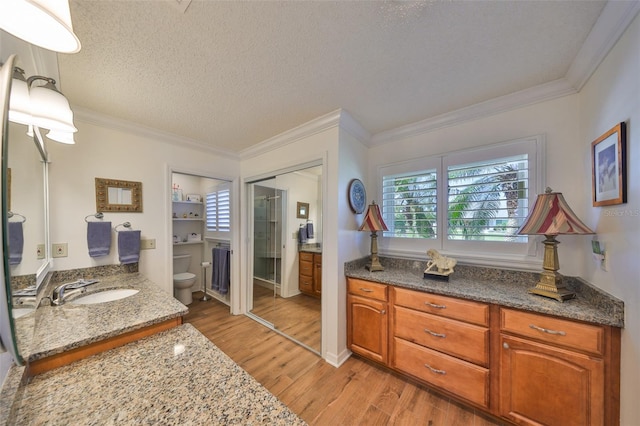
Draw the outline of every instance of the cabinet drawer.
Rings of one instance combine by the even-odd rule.
[[[348,292],[351,294],[358,295],[382,301],[387,301],[387,286],[384,284],[375,283],[368,281],[358,279],[348,278]]]
[[[395,319],[393,332],[395,336],[466,360],[478,364],[488,366],[489,329],[457,321],[400,307],[394,307],[394,313]]]
[[[299,252],[299,257],[301,261],[304,261],[313,262],[313,258],[314,254],[309,252]]]
[[[489,397],[489,370],[423,347],[396,337],[393,342],[395,351],[394,367],[424,381],[441,388],[484,407],[488,407]]]
[[[313,264],[312,262],[304,261],[301,260],[299,263],[299,274],[311,277],[313,276]]]
[[[322,263],[322,254],[314,254],[313,256],[313,260],[315,264],[317,264],[321,265]]]
[[[442,316],[467,322],[479,325],[488,326],[489,318],[489,307],[487,304],[449,297],[422,292],[410,290],[394,287],[395,297],[395,304],[424,312]]]
[[[302,292],[303,291],[310,293],[313,292],[313,278],[308,276],[303,275],[299,275],[299,288]]]
[[[502,308],[501,313],[501,330],[507,332],[566,347],[601,355],[604,353],[604,327],[586,324],[567,320]]]

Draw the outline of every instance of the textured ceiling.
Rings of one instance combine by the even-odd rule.
[[[338,108],[346,109],[371,135],[564,77],[606,2],[594,1],[436,1],[425,2],[305,1],[270,1],[228,2],[193,0],[184,13],[171,1],[114,1],[70,0],[74,29],[82,44],[81,52],[73,55],[58,54],[61,89],[74,105],[236,153]]]

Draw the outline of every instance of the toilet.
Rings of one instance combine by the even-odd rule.
[[[196,280],[196,275],[192,273],[187,272],[190,264],[191,255],[187,254],[182,255],[173,255],[173,273],[174,297],[179,300],[182,304],[187,305],[192,304],[192,288]]]

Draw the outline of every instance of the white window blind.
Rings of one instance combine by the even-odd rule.
[[[451,240],[465,240],[527,242],[526,237],[516,235],[517,230],[526,218],[528,210],[528,183],[529,177],[528,154],[516,155],[518,156],[497,158],[484,161],[447,166],[448,203],[447,208],[447,238]]]
[[[230,232],[230,186],[227,184],[223,184],[206,194],[206,225],[208,231]]]
[[[400,174],[383,177],[383,197],[382,208],[385,221],[389,230],[384,236],[411,238],[436,238],[437,232],[437,220],[436,216],[437,206],[437,179],[436,170],[429,170],[408,174]]]

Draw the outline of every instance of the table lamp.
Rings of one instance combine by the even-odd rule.
[[[585,235],[595,233],[579,219],[567,204],[562,194],[557,192],[552,192],[551,188],[547,187],[544,194],[539,194],[525,222],[516,233],[520,235],[545,235],[544,248],[543,270],[539,281],[535,287],[529,289],[529,293],[552,298],[561,302],[575,297],[575,293],[565,286],[562,275],[558,273],[559,265],[556,235],[564,234]]]
[[[383,271],[384,267],[380,264],[378,256],[377,237],[377,231],[386,231],[388,229],[382,218],[379,206],[373,201],[368,207],[362,224],[358,230],[361,231],[371,231],[371,257],[369,262],[367,263],[366,268],[371,271]]]

